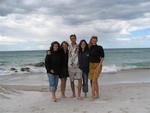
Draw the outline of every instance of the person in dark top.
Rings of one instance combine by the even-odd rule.
[[[55,94],[57,89],[59,76],[61,71],[61,54],[59,48],[60,50],[60,44],[56,41],[54,42],[52,42],[50,49],[50,51],[49,49],[45,59],[45,65],[47,72],[49,80],[49,85],[52,96],[53,101],[56,102],[57,100],[56,96]]]
[[[82,71],[83,86],[83,91],[85,95],[85,99],[87,97],[88,87],[88,80],[89,66],[89,48],[87,42],[85,40],[81,40],[79,44],[79,56],[78,54],[79,60],[79,67]]]
[[[59,78],[61,79],[61,87],[60,85],[61,89],[61,97],[63,98],[67,97],[65,96],[66,82],[68,76],[69,78],[68,67],[68,48],[69,44],[65,41],[64,40],[61,44],[61,68],[62,66],[61,71]]]
[[[97,44],[97,40],[98,42],[97,36],[92,36],[91,40],[90,41],[89,59],[89,63],[90,61],[89,70],[89,78],[92,82],[91,87],[92,85],[92,98],[93,100],[97,98],[99,98],[99,88],[98,79],[102,70],[102,66],[104,59],[104,51],[102,46],[98,45]]]

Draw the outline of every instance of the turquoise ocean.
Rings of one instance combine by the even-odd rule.
[[[27,73],[46,73],[45,68],[41,66],[34,66],[37,64],[41,62],[44,62],[44,59],[46,54],[46,50],[40,50],[38,51],[1,51],[0,54],[0,76],[7,75],[16,74],[16,73],[20,74]],[[116,73],[120,71],[126,70],[139,69],[150,69],[150,49],[148,48],[141,49],[143,48],[139,49],[105,49],[105,59],[103,69],[103,73]],[[30,69],[30,71],[29,72],[23,71],[21,71],[21,68],[26,68],[26,67]],[[18,71],[11,70],[11,68],[14,68]]]

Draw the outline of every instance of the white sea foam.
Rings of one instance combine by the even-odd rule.
[[[26,66],[31,69],[30,70],[29,72],[25,71],[23,71],[19,70],[23,67],[16,67],[14,68],[18,71],[17,72],[9,70],[11,69],[7,67],[7,69],[2,69],[1,67],[0,71],[0,75],[9,75],[18,74],[22,74],[29,73],[27,74],[33,73],[31,74],[38,73],[46,73],[46,71],[44,67],[38,67],[30,66]],[[118,66],[114,64],[112,65],[104,65],[102,71],[102,73],[116,73],[123,70],[127,70],[138,69],[145,69],[145,67],[131,66]]]
[[[120,71],[125,70],[138,69],[142,69],[142,67],[132,66],[118,66],[114,64],[115,65],[103,66],[102,73],[116,73]],[[143,66],[143,68],[144,68],[144,67]]]

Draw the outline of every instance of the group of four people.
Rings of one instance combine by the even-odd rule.
[[[57,101],[56,94],[58,83],[59,77],[61,81],[60,89],[61,87],[61,95],[62,97],[66,97],[65,93],[67,76],[68,77],[70,78],[70,84],[72,92],[72,96],[70,97],[76,97],[75,89],[75,85],[74,81],[78,79],[78,93],[77,95],[79,100],[83,99],[81,95],[81,90],[83,87],[83,91],[85,95],[85,97],[87,97],[88,87],[88,79],[91,81],[92,97],[93,100],[99,97],[99,88],[98,79],[102,69],[102,66],[104,58],[104,51],[102,46],[96,44],[98,40],[97,36],[92,36],[92,37],[89,44],[84,40],[80,41],[79,45],[76,43],[77,39],[75,34],[71,34],[70,37],[71,44],[70,45],[65,41],[62,42],[61,45],[56,41],[52,42],[50,48],[47,53],[45,60],[45,65],[47,72],[49,80],[49,84],[50,90],[52,94],[52,98],[55,102]]]

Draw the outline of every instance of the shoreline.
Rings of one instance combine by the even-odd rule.
[[[137,83],[150,83],[150,77],[149,72],[150,74],[150,69],[136,69],[132,70],[125,70],[115,73],[116,72],[110,73],[102,73],[100,76],[100,77],[99,81],[101,85],[114,84],[120,84]],[[0,84],[3,85],[25,85],[29,86],[36,85],[43,85],[41,86],[47,85],[48,87],[48,81],[47,74],[45,73],[40,73],[36,74],[32,73],[26,73],[24,74],[18,74],[8,75],[0,76]],[[67,85],[69,85],[69,77],[68,80]],[[89,83],[90,85],[90,82]]]

